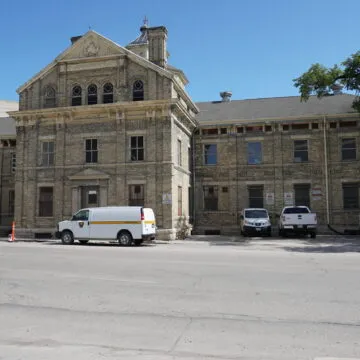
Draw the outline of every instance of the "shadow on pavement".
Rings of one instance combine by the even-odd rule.
[[[316,240],[300,241],[296,244],[282,247],[285,251],[293,252],[306,253],[353,253],[360,252],[360,237],[351,237],[345,238],[343,237],[338,239],[332,240]]]
[[[124,248],[122,247],[131,248],[137,248],[146,247],[150,248],[155,246],[157,244],[151,243],[144,243],[138,246],[133,245],[129,247],[124,246],[120,246],[117,242],[90,242],[86,244],[81,244],[77,242],[73,244],[69,245],[65,245],[60,241],[41,241],[42,244],[57,246],[68,247],[109,247]]]

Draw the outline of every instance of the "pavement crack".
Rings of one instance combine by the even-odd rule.
[[[183,337],[185,333],[189,328],[191,325],[193,321],[192,317],[191,319],[190,317],[189,320],[186,325],[185,325],[183,329],[168,352],[170,353],[174,352],[174,351],[177,346],[179,342]]]

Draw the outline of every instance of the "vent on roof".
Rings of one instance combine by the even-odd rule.
[[[230,102],[231,96],[232,96],[232,92],[226,91],[222,92],[220,92],[220,95],[222,99],[222,102]]]

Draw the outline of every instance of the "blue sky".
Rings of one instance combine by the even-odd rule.
[[[168,29],[168,47],[171,64],[184,70],[190,81],[187,89],[194,101],[207,101],[218,100],[220,91],[229,90],[233,92],[233,99],[297,95],[297,89],[293,88],[292,79],[305,72],[312,63],[319,62],[328,66],[342,61],[349,55],[360,49],[357,27],[360,8],[360,0],[241,0],[216,1],[212,0],[183,0],[179,1],[141,0],[134,1],[110,0],[105,1],[59,0],[20,0],[16,1],[2,0],[0,6],[0,17],[1,48],[0,65],[1,73],[0,99],[17,100],[16,89],[51,61],[69,45],[71,36],[83,34],[91,28],[123,46],[137,37],[144,15],[148,17],[150,26],[165,25]]]

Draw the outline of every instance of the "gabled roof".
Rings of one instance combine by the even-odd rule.
[[[16,136],[16,130],[15,121],[13,118],[7,117],[0,117],[0,138],[8,137],[9,136],[11,137]]]
[[[111,40],[98,33],[93,30],[89,30],[80,38],[76,42],[72,44],[55,58],[52,62],[41,70],[36,74],[29,80],[18,88],[17,91],[18,93],[22,91],[27,87],[37,80],[43,76],[56,66],[56,64],[60,62],[70,53],[72,49],[81,45],[88,38],[92,35],[95,35],[100,38],[108,42],[113,46],[119,49],[123,53],[127,55],[130,59],[139,64],[145,67],[151,68],[153,70],[168,78],[172,78],[172,73],[142,57],[123,47]]]
[[[311,96],[307,102],[301,102],[299,96],[251,99],[241,100],[235,100],[228,102],[217,101],[209,102],[200,102],[196,103],[200,111],[196,118],[199,122],[210,122],[239,120],[281,119],[321,115],[331,115],[352,113],[356,113],[352,106],[355,96],[347,94],[329,96],[319,99],[315,96]]]

